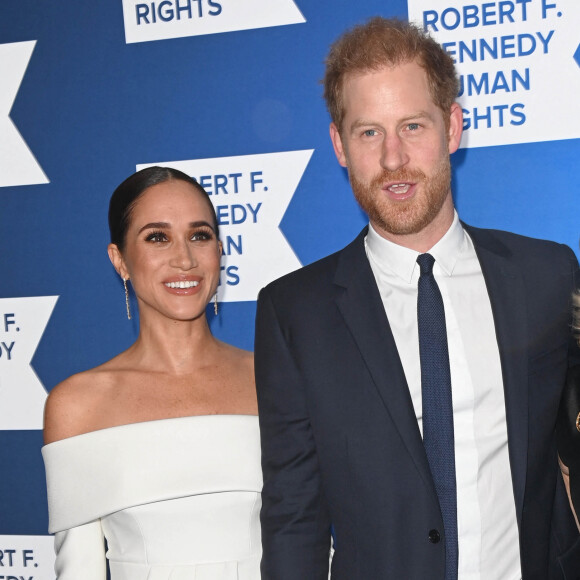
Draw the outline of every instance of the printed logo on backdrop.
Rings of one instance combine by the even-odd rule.
[[[0,85],[0,156],[0,187],[39,184],[50,182],[9,116],[11,110],[35,46],[36,41],[28,41],[8,44],[0,44],[0,77],[2,81]]]
[[[301,264],[280,229],[279,225],[311,157],[313,150],[300,151],[146,164],[138,165],[137,170],[153,165],[160,165],[178,169],[195,178],[206,190],[210,196],[217,214],[221,240],[223,245],[222,270],[218,295],[219,300],[228,302],[256,300],[260,289],[274,279],[299,268]]]
[[[463,107],[465,120],[462,147],[473,147],[567,139],[580,137],[580,116],[578,112],[578,96],[580,92],[580,32],[580,0],[501,0],[482,2],[470,0],[408,0],[409,19],[420,25],[442,44],[455,61],[461,84],[459,101]]]
[[[16,536],[0,535],[0,580],[54,580],[55,576],[54,567],[55,558],[54,553],[54,538],[50,536],[28,536],[20,535]]]
[[[123,0],[123,8],[126,42],[131,43],[209,34],[293,24],[304,23],[305,19],[293,0],[207,0]]]
[[[0,430],[40,430],[43,425],[43,409],[47,393],[30,364],[58,298],[57,296],[47,296],[45,297],[15,298],[0,299]]]

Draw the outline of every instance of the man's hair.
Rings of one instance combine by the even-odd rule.
[[[324,96],[330,116],[340,131],[345,114],[343,100],[343,86],[346,75],[370,72],[415,61],[425,70],[432,99],[435,104],[442,110],[446,123],[449,119],[450,109],[458,94],[459,86],[452,58],[437,42],[415,25],[402,20],[374,17],[364,24],[358,25],[347,31],[332,44],[326,60],[326,67],[324,81]]]

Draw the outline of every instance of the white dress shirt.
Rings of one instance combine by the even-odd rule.
[[[505,404],[499,353],[490,302],[482,272],[472,241],[462,227],[455,212],[454,221],[445,235],[429,252],[435,259],[434,275],[442,295],[445,311],[450,363],[454,420],[459,552],[459,580],[521,580],[518,530],[508,452]],[[384,239],[370,226],[365,241],[366,253],[376,280],[404,370],[419,426],[422,433],[422,412],[421,379],[417,319],[417,288],[420,270],[416,260],[419,253]]]

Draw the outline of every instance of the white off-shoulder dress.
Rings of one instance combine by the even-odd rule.
[[[69,438],[46,445],[42,451],[46,469],[49,509],[49,531],[55,534],[57,580],[106,580],[107,558],[112,580],[259,580],[261,545],[259,517],[262,483],[258,419],[254,416],[234,415],[212,415],[159,420],[109,428]]]

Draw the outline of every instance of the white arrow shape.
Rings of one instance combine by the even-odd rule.
[[[57,296],[48,296],[44,297],[10,298],[0,299],[0,430],[31,430],[43,429],[43,410],[47,393],[30,364],[58,298]]]
[[[421,26],[426,26],[429,33],[451,53],[456,62],[456,69],[462,80],[465,90],[459,101],[464,109],[469,126],[463,134],[461,147],[478,147],[580,138],[580,117],[577,113],[580,90],[580,69],[573,57],[578,45],[578,31],[580,24],[580,2],[576,0],[531,0],[527,2],[502,2],[476,3],[471,0],[447,0],[443,4],[429,0],[408,0],[409,18]]]
[[[305,19],[293,0],[183,0],[174,2],[168,1],[123,0],[123,7],[126,41],[130,43],[227,32],[300,23],[304,23]]]
[[[6,579],[54,580],[55,576],[54,567],[55,560],[54,543],[54,537],[50,535],[19,535],[0,535],[0,543],[3,553],[3,560],[0,565],[4,567],[3,572]],[[25,496],[16,494],[16,490],[7,501],[23,500]],[[33,576],[30,570],[34,570]]]
[[[49,181],[11,119],[9,115],[37,41],[0,44],[0,97],[0,167],[0,187],[48,183]]]

